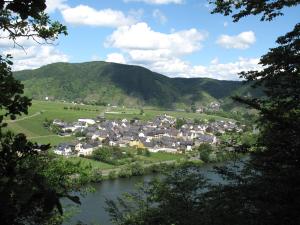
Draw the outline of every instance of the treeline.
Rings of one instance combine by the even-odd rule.
[[[152,164],[144,164],[141,162],[136,162],[121,166],[120,168],[116,169],[112,169],[107,175],[103,173],[103,169],[94,169],[87,171],[86,176],[86,180],[90,183],[98,183],[104,180],[110,179],[111,180],[121,178],[127,178],[135,176],[141,176],[149,174],[162,174],[178,167],[188,162],[185,161],[183,162],[166,163],[164,162]],[[189,162],[196,165],[197,163],[193,162]]]
[[[137,149],[131,148],[126,148],[112,147],[107,146],[94,150],[91,156],[86,156],[86,158],[92,159],[98,161],[118,166],[132,163],[137,161],[141,161],[141,156],[148,157],[150,157],[151,154],[148,149],[144,149],[138,148]]]
[[[71,107],[64,106],[63,109],[66,110],[82,111],[92,111],[99,112],[99,109],[84,108],[77,106],[73,106],[75,107],[69,106]]]

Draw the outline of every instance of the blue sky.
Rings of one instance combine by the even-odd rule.
[[[109,1],[89,0],[47,0],[48,12],[52,18],[58,20],[67,26],[69,35],[65,37],[60,37],[55,46],[41,46],[23,41],[28,49],[25,56],[21,49],[13,49],[0,42],[0,46],[4,52],[11,52],[15,57],[15,70],[36,68],[42,65],[59,61],[78,62],[97,60],[139,65],[143,66],[171,77],[209,77],[219,79],[234,80],[238,79],[237,73],[242,70],[259,69],[258,60],[271,47],[275,46],[275,41],[278,36],[290,31],[299,20],[299,7],[284,10],[285,16],[276,18],[273,22],[260,22],[259,18],[253,16],[243,19],[237,23],[232,23],[230,17],[209,14],[211,9],[206,0],[113,0]]]

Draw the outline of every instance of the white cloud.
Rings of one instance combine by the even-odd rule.
[[[217,43],[218,44],[225,48],[230,49],[232,48],[237,49],[246,49],[250,47],[250,45],[254,44],[256,40],[255,33],[252,31],[245,31],[247,32],[243,32],[235,36],[223,35],[222,35],[218,38]]]
[[[163,5],[164,4],[180,4],[184,3],[184,0],[122,0],[125,2],[143,2],[149,4]]]
[[[258,64],[259,60],[258,58],[240,58],[236,61],[227,63],[221,63],[217,60],[214,60],[214,62],[207,66],[203,65],[193,65],[187,61],[182,60],[179,58],[173,57],[162,60],[143,60],[137,60],[129,54],[125,53],[127,55],[125,56],[119,53],[115,53],[108,55],[108,56],[106,61],[112,62],[123,63],[142,66],[147,68],[153,71],[166,75],[170,77],[181,77],[190,78],[201,77],[205,77],[222,80],[240,80],[238,73],[242,71],[256,70],[260,70],[261,66]]]
[[[113,27],[117,27],[132,24],[136,22],[136,18],[133,17],[135,16],[127,16],[121,11],[114,10],[110,9],[107,9],[97,10],[88,6],[84,5],[79,5],[73,8],[69,7],[62,10],[61,11],[63,17],[66,22],[75,25],[83,25],[96,26]]]
[[[113,32],[107,39],[106,46],[119,49],[121,53],[114,53],[107,56],[107,61],[132,64],[142,66],[171,77],[207,77],[224,80],[238,80],[239,78],[237,74],[242,71],[256,69],[258,68],[258,59],[249,59],[239,58],[236,62],[224,63],[220,63],[218,58],[214,58],[209,65],[193,65],[187,61],[181,59],[182,56],[188,55],[198,51],[201,49],[201,43],[207,36],[207,32],[201,32],[195,29],[186,30],[169,33],[163,33],[154,31],[145,23],[139,23],[134,25],[120,27]]]
[[[123,55],[119,53],[110,53],[112,54],[108,54],[106,60],[104,61],[109,62],[111,62],[125,64],[126,62],[126,61]]]
[[[245,59],[247,58],[240,58],[235,62],[211,64],[207,66],[202,65],[198,65],[192,66],[189,62],[183,61],[179,59],[174,58],[169,61],[164,61],[156,62],[152,64],[144,65],[149,68],[153,68],[154,71],[167,75],[171,77],[184,77],[188,78],[197,77],[207,77],[222,80],[239,80],[238,73],[242,71],[259,70],[260,66],[258,65],[259,59],[255,58]]]
[[[189,77],[206,77],[223,80],[239,80],[238,73],[244,71],[254,70],[258,70],[261,68],[258,64],[260,59],[256,58],[239,58],[237,61],[233,62],[212,64],[208,66],[200,66],[202,65],[192,67]]]
[[[46,6],[47,4],[46,12],[49,13],[55,12],[56,10],[60,10],[64,9],[68,7],[65,3],[67,0],[46,0]]]
[[[145,23],[138,23],[131,26],[124,26],[119,28],[112,33],[108,38],[106,42],[106,47],[112,47],[121,49],[128,52],[130,51],[134,51],[133,55],[134,54],[144,55],[146,58],[150,57],[151,59],[151,54],[156,57],[159,55],[164,57],[177,56],[188,54],[197,51],[201,48],[201,43],[207,36],[207,32],[201,32],[196,29],[192,29],[180,31],[168,34],[158,32],[154,31]]]
[[[155,9],[152,14],[153,18],[157,20],[159,23],[164,24],[167,22],[167,18],[159,9]]]
[[[54,46],[45,45],[41,45],[39,46],[32,46],[24,49],[17,48],[7,49],[1,53],[4,54],[11,54],[13,57],[14,66],[13,64],[13,70],[18,71],[18,70],[31,69],[39,68],[41,66],[57,62],[67,62],[68,60],[68,56],[55,49]]]

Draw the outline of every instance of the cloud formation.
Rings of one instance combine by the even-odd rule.
[[[38,68],[44,65],[53,63],[58,62],[66,62],[69,60],[68,56],[59,51],[52,46],[46,45],[38,45],[34,46],[31,46],[24,49],[25,50],[18,48],[12,48],[4,50],[1,54],[11,54],[13,57],[13,70],[15,71],[29,69],[33,69]]]
[[[134,24],[137,20],[132,16],[127,16],[121,11],[116,10],[108,9],[97,10],[91,7],[84,5],[78,5],[78,6],[71,8],[73,7],[68,7],[62,10],[61,11],[63,17],[66,22],[70,24],[77,25],[99,26],[108,27],[119,27],[121,26]]]
[[[184,30],[167,34],[154,31],[149,27],[147,23],[138,23],[133,25],[120,27],[116,30],[107,38],[106,45],[108,47],[112,47],[121,49],[128,52],[133,51],[132,54],[137,55],[142,58],[146,60],[150,59],[155,60],[176,55],[177,56],[188,54],[197,51],[201,48],[201,41],[205,40],[207,36],[207,32],[201,32],[193,28],[188,30]]]
[[[245,49],[249,48],[252,44],[254,44],[256,40],[255,33],[252,31],[246,31],[234,36],[224,35],[222,35],[218,38],[217,43],[218,44],[223,47],[229,49]]]
[[[260,70],[261,68],[258,63],[260,59],[256,58],[240,58],[236,61],[225,63],[221,63],[215,59],[212,60],[210,65],[193,65],[187,61],[175,57],[166,59],[162,61],[161,60],[145,61],[137,61],[131,58],[133,57],[127,54],[126,57],[120,53],[114,53],[115,57],[108,57],[106,61],[120,63],[125,63],[129,64],[142,66],[147,68],[153,71],[166,75],[170,77],[181,77],[190,78],[201,77],[205,77],[222,80],[240,80],[238,73],[243,71],[256,70]]]
[[[126,62],[126,61],[123,55],[119,53],[110,53],[112,54],[108,54],[106,60],[104,61],[108,62],[112,62],[116,63],[125,64]]]
[[[60,10],[64,9],[68,7],[65,3],[67,0],[46,0],[46,6],[47,4],[46,12],[48,13],[52,13],[56,11],[56,10]]]
[[[107,61],[125,63],[143,66],[152,70],[171,77],[185,77],[189,78],[194,77],[207,77],[224,80],[239,80],[238,73],[243,71],[259,69],[258,63],[259,59],[253,58],[249,59],[241,58],[234,62],[224,63],[220,63],[218,58],[214,58],[208,66],[200,65],[193,65],[187,61],[183,60],[182,57],[191,54],[200,50],[203,42],[207,36],[207,32],[201,32],[194,28],[170,33],[163,33],[155,31],[145,23],[140,23],[129,26],[118,27],[107,39],[106,43],[106,47],[110,47],[119,49],[120,53],[114,53],[107,56]]]

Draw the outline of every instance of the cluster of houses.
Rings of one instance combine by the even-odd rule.
[[[207,112],[213,112],[220,111],[221,107],[221,104],[218,102],[212,102],[207,105],[205,106],[199,106],[196,110],[196,112],[200,113]]]
[[[68,123],[58,120],[54,120],[52,124],[61,130],[61,135],[74,135],[78,137],[76,143],[65,143],[59,144],[55,150],[55,153],[66,156],[73,155],[91,155],[94,150],[104,145],[122,147],[146,148],[151,152],[163,151],[173,153],[189,151],[203,143],[217,144],[218,140],[215,134],[235,130],[239,132],[242,129],[237,126],[235,122],[229,121],[219,121],[208,123],[196,124],[192,121],[188,121],[176,130],[176,118],[166,115],[162,115],[157,117],[152,121],[144,122],[137,120],[133,120],[129,121],[126,119],[115,121],[105,120],[102,116],[95,119],[80,119],[76,122],[72,123]]]

